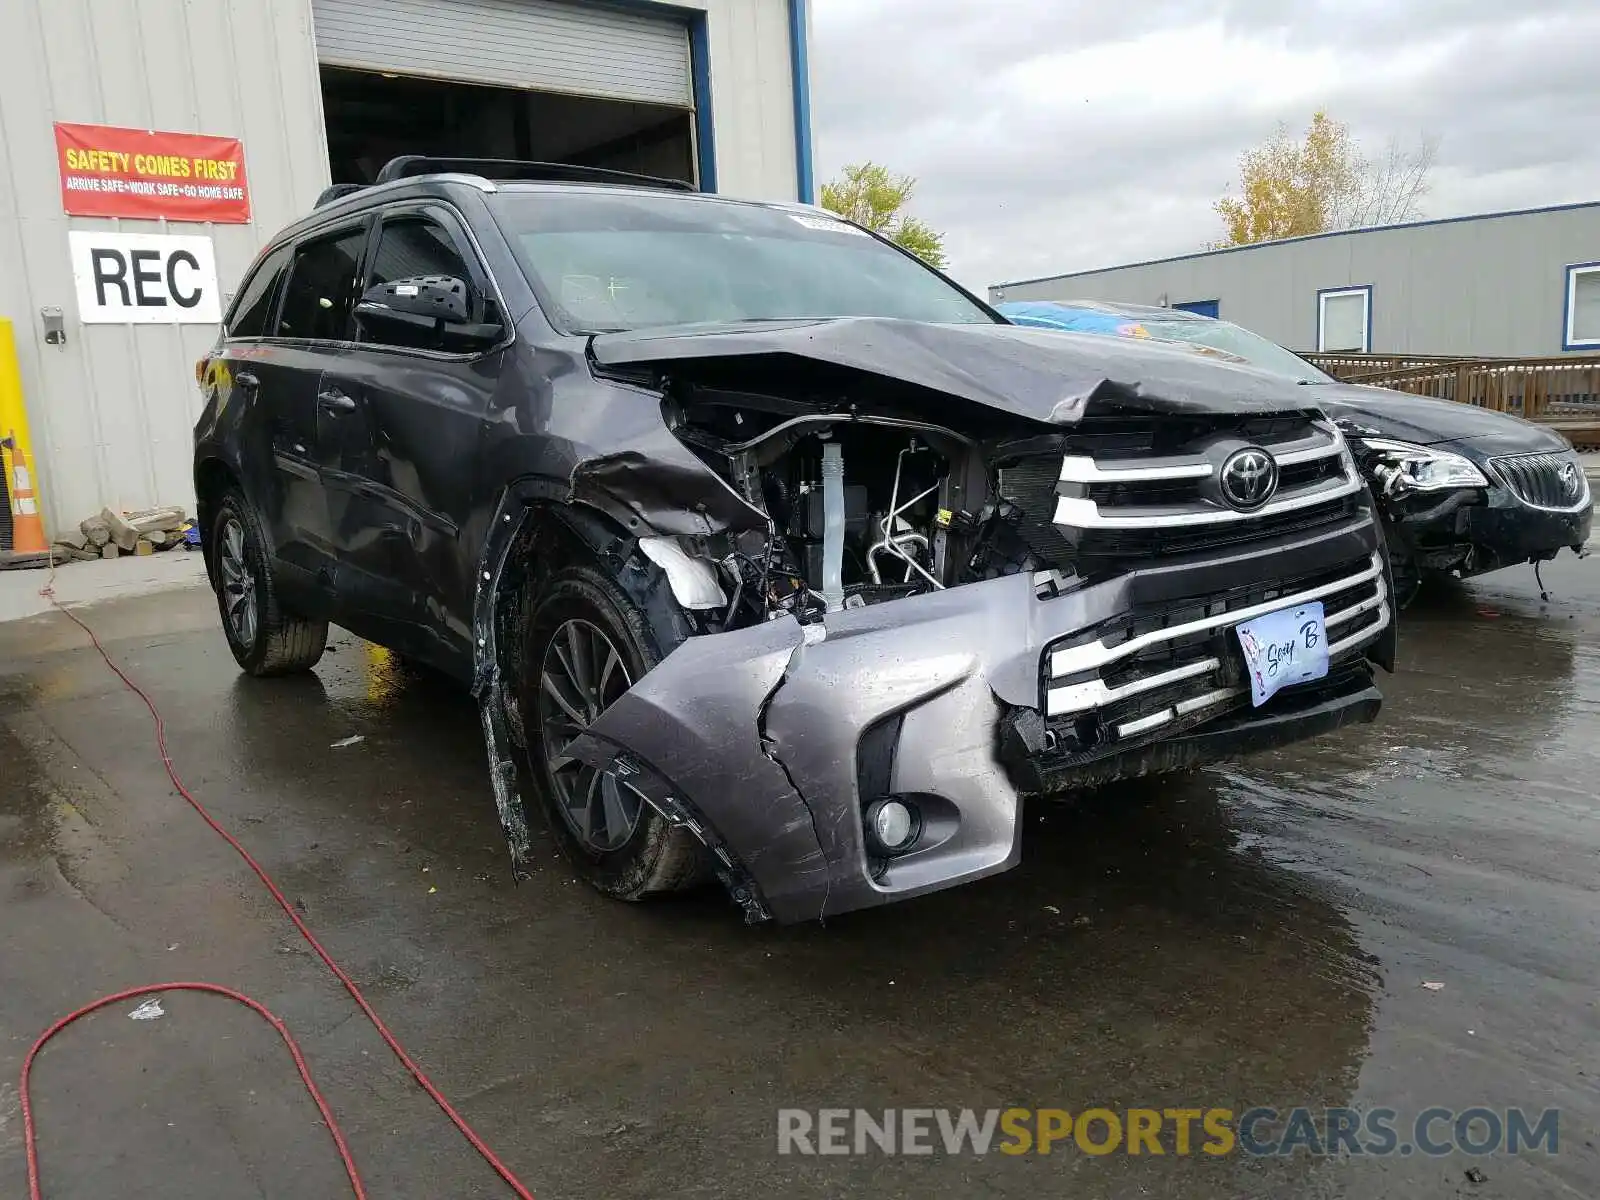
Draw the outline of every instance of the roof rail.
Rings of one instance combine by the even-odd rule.
[[[325,205],[368,186],[360,183],[342,183],[332,185],[321,192],[314,203],[314,208],[319,208]]]
[[[696,192],[694,186],[683,181],[613,170],[571,164],[509,159],[436,157],[417,155],[407,155],[391,159],[380,171],[374,183],[383,183],[422,175],[455,172],[477,175],[496,181],[535,181],[589,183],[602,183]]]

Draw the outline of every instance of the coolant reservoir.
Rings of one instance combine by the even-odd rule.
[[[829,441],[823,444],[822,474],[824,513],[822,592],[829,612],[841,611],[844,606],[842,567],[846,521],[842,448],[837,442]]]

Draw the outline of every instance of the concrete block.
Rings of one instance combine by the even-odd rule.
[[[124,552],[132,553],[139,538],[139,531],[132,527],[122,515],[109,508],[104,508],[99,517],[104,521],[110,531],[110,540]]]
[[[143,534],[158,530],[163,531],[175,530],[181,527],[186,519],[186,511],[180,506],[168,506],[128,514],[125,519],[130,527]]]
[[[91,517],[80,522],[79,530],[84,536],[88,545],[98,548],[107,544],[110,540],[110,528],[100,517]]]

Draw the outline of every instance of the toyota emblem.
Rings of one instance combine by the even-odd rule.
[[[1241,511],[1249,511],[1259,508],[1271,498],[1277,489],[1279,477],[1278,465],[1273,457],[1265,450],[1255,447],[1247,447],[1230,454],[1222,465],[1220,475],[1220,489],[1223,497],[1231,507]]]
[[[1580,492],[1580,479],[1578,465],[1574,462],[1570,460],[1563,462],[1559,470],[1559,478],[1566,495],[1570,497],[1577,497]]]

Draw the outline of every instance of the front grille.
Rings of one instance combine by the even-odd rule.
[[[1138,561],[1221,549],[1266,538],[1293,535],[1339,524],[1353,518],[1360,506],[1359,496],[1353,494],[1302,509],[1256,517],[1249,521],[1222,526],[1101,531],[1084,531],[1078,535],[1074,554],[1087,571]]]
[[[1292,411],[1283,413],[1240,416],[1226,414],[1097,416],[1082,420],[1064,439],[1065,452],[1071,454],[1110,459],[1144,459],[1185,454],[1206,440],[1223,435],[1270,448],[1302,437],[1314,418],[1308,412]]]
[[[1361,505],[1362,486],[1335,427],[1310,412],[1264,416],[1124,417],[1087,421],[1050,450],[1008,461],[998,472],[998,490],[1026,515],[1019,531],[1031,550],[1050,566],[1072,566],[1087,575],[1106,574],[1149,558],[1188,554],[1266,538],[1301,533],[1350,519]],[[1265,447],[1278,463],[1278,486],[1270,500],[1254,512],[1239,512],[1223,502],[1219,486],[1219,469],[1229,453],[1245,446]]]
[[[1087,478],[1062,493],[1093,502],[1097,511],[1116,510],[1190,511],[1202,508],[1206,502],[1211,476],[1190,474],[1146,476],[1145,472],[1157,469],[1148,467],[1121,472],[1138,476],[1128,481],[1117,480],[1115,469],[1101,469],[1099,460],[1088,460],[1096,463],[1095,469],[1082,471]],[[1294,459],[1292,450],[1284,450],[1288,460],[1279,469],[1278,495],[1283,496],[1297,495],[1320,484],[1342,483],[1344,470],[1335,439],[1309,436],[1295,443],[1306,451],[1329,451],[1308,459]],[[1063,474],[1062,483],[1070,483]]]
[[[1386,628],[1391,617],[1381,555],[1293,580],[1237,588],[1160,607],[1136,609],[1050,645],[1045,656],[1043,708],[1052,731],[1073,753],[1108,750],[1159,731],[1165,734],[1224,713],[1249,695],[1242,654],[1231,634],[1238,622],[1317,599],[1323,603],[1333,665],[1352,660]]]
[[[1590,502],[1590,493],[1582,466],[1571,452],[1539,453],[1494,458],[1489,461],[1494,471],[1514,495],[1525,504],[1545,509],[1568,510],[1580,509]]]
[[[1041,748],[1026,755],[1026,772],[1037,781],[1033,789],[1042,794],[1069,791],[1145,774],[1182,769],[1217,758],[1220,748],[1185,747],[1174,740],[1191,733],[1205,733],[1248,725],[1254,716],[1248,693],[1241,690],[1220,696],[1191,698],[1197,706],[1144,732],[1116,740],[1089,744],[1060,734],[1051,726]],[[1278,715],[1304,711],[1326,701],[1353,696],[1371,685],[1371,663],[1348,656],[1323,679],[1289,688],[1274,699],[1271,711]],[[1371,719],[1372,707],[1363,715],[1351,714],[1352,719]],[[1151,743],[1160,743],[1159,749],[1150,750]]]
[[[1074,548],[1066,542],[1052,520],[1061,463],[1060,451],[1030,455],[998,471],[998,493],[1014,503],[1023,516],[1017,531],[1027,546],[1043,563],[1053,567],[1071,566],[1074,561]]]

